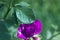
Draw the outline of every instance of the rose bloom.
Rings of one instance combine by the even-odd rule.
[[[29,24],[20,24],[19,28],[18,26],[17,37],[22,39],[25,40],[30,40],[28,39],[33,38],[33,40],[38,40],[37,36],[36,38],[35,35],[39,35],[42,29],[42,24],[40,20],[36,20],[31,23]]]

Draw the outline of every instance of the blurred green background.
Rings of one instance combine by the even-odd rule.
[[[22,23],[31,23],[31,21],[37,19],[41,20],[43,27],[42,31],[39,37],[42,38],[39,40],[60,40],[60,0],[0,0],[0,40],[21,40],[17,38],[16,35],[17,30],[18,26]]]

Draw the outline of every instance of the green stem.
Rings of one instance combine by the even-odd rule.
[[[16,10],[14,8],[14,13],[16,24],[18,24],[18,21],[16,15]]]
[[[10,9],[9,7],[3,19],[6,19],[7,16],[10,10]]]
[[[7,19],[6,18],[12,6],[13,0],[11,0],[11,1],[7,9],[7,11],[3,19]]]
[[[59,35],[60,33],[56,33],[58,34],[54,35],[49,39],[47,40],[51,40],[55,37]]]

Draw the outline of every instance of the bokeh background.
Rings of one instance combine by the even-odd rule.
[[[22,23],[31,23],[32,20],[38,19],[42,22],[43,28],[41,34],[39,35],[40,39],[41,40],[60,40],[60,0],[0,0],[0,40],[21,40],[17,38],[16,35],[17,30],[18,26]]]

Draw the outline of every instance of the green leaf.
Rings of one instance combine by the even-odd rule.
[[[11,36],[10,36],[7,28],[4,21],[0,21],[0,40],[10,40]]]
[[[58,35],[51,40],[60,40],[60,35]]]
[[[24,7],[20,9],[17,8],[16,11],[16,15],[19,20],[23,23],[31,23],[35,18],[34,14],[32,10],[33,9],[31,9]]]
[[[17,21],[15,12],[14,7],[12,7],[8,14],[6,18],[6,20],[12,22],[14,25],[16,23],[17,25]]]
[[[27,7],[31,6],[27,3],[23,1],[21,2],[20,2],[14,5],[17,6],[22,6]]]
[[[47,30],[47,37],[46,35],[47,39],[48,39],[52,37],[52,34],[50,30]]]
[[[12,7],[7,16],[7,19],[9,19],[13,16],[14,10],[14,8]]]
[[[7,6],[3,5],[5,4],[0,4],[0,19],[2,19],[6,13],[7,11]]]
[[[14,40],[15,37],[16,39],[17,40],[19,39],[16,37],[17,28],[18,26],[17,25],[13,25],[13,23],[12,22],[4,21],[0,21],[0,40]]]

